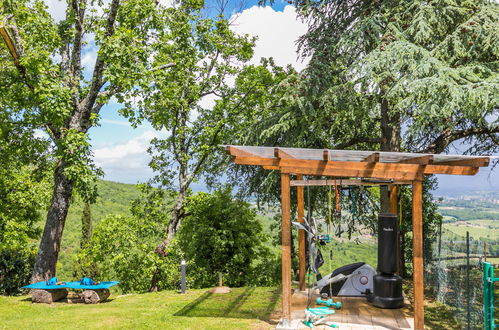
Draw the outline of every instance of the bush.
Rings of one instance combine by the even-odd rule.
[[[15,249],[5,248],[0,250],[0,294],[5,295],[13,295],[22,293],[21,287],[29,283],[34,264],[34,262],[36,255],[36,250],[27,248],[22,250],[20,249]]]
[[[164,225],[149,221],[145,218],[139,218],[132,216],[111,215],[102,220],[96,227],[89,246],[80,253],[79,260],[87,260],[88,264],[79,266],[93,273],[96,278],[102,280],[117,280],[121,282],[120,286],[123,292],[143,292],[149,290],[153,273],[159,269],[161,273],[159,285],[162,289],[173,289],[178,281],[180,258],[175,254],[176,246],[172,246],[169,258],[160,258],[154,251],[157,242],[161,239]]]
[[[280,274],[276,274],[276,259],[264,244],[268,238],[262,233],[262,226],[256,217],[256,213],[249,204],[241,200],[233,199],[230,188],[216,190],[213,194],[199,193],[189,198],[187,210],[188,215],[183,221],[178,236],[179,245],[189,263],[189,273],[195,272],[194,281],[191,285],[197,287],[214,286],[217,282],[219,272],[225,274],[224,283],[230,286],[259,285],[268,285],[273,284]]]

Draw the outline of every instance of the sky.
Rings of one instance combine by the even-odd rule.
[[[150,160],[147,150],[150,140],[161,135],[149,125],[145,124],[135,129],[130,126],[129,122],[118,114],[119,104],[111,102],[110,104],[102,108],[100,126],[91,128],[89,132],[94,154],[94,162],[103,169],[105,174],[104,179],[118,182],[131,183],[144,182],[154,175],[147,165]],[[252,0],[244,1],[230,0],[225,14],[234,21],[232,28],[236,33],[253,35],[258,37],[255,48],[255,53],[251,63],[259,63],[261,57],[273,57],[277,65],[284,66],[289,64],[299,71],[307,65],[306,60],[299,59],[296,52],[296,39],[306,32],[307,25],[297,18],[295,8],[281,0],[276,0],[272,6],[262,7],[258,6],[258,1]],[[472,177],[439,175],[439,188],[436,193],[445,194],[462,190],[499,190],[499,175],[497,170],[491,174],[490,168],[481,170],[477,175]],[[88,75],[92,72],[97,50],[93,45],[92,40],[88,40],[89,45],[84,52],[82,62]],[[64,17],[65,10],[64,1],[54,0],[45,0],[53,17],[58,21]],[[207,0],[207,6],[214,6],[217,0]],[[450,153],[459,153],[463,151],[456,147]],[[204,190],[202,185],[198,185],[195,190]],[[161,0],[164,5],[169,0]]]

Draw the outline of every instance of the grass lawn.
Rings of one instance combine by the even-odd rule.
[[[146,328],[154,329],[158,328],[169,329],[269,329],[275,327],[275,323],[270,320],[272,311],[280,306],[280,290],[273,288],[248,288],[234,288],[231,293],[223,295],[212,294],[206,289],[189,291],[185,296],[172,291],[164,291],[155,293],[137,294],[118,296],[112,294],[109,302],[95,305],[56,303],[50,305],[42,304],[32,304],[29,297],[25,296],[15,297],[6,297],[0,296],[0,329],[64,329],[87,328],[125,328],[129,329]]]

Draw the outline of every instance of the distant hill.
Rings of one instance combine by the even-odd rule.
[[[95,204],[91,205],[93,227],[109,214],[113,214],[130,215],[130,210],[131,202],[139,196],[139,192],[136,185],[101,180],[97,183],[99,196]],[[72,265],[79,247],[81,234],[81,220],[83,208],[83,203],[79,198],[75,198],[70,208],[63,235],[61,246],[61,251],[57,268],[57,276],[66,280],[72,278]]]

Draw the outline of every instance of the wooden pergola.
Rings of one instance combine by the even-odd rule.
[[[424,329],[423,252],[422,203],[422,182],[425,174],[474,175],[478,172],[480,167],[487,167],[492,157],[408,153],[317,149],[224,145],[236,164],[260,166],[268,170],[280,170],[281,184],[282,249],[282,307],[284,324],[289,324],[291,317],[291,257],[290,186],[297,186],[297,217],[299,222],[303,222],[304,210],[304,185],[334,185],[334,180],[303,180],[303,175],[341,178],[341,185],[381,184],[390,186],[390,211],[396,213],[397,206],[396,193],[396,185],[412,184],[413,248],[414,317],[416,329]],[[299,230],[299,274],[300,290],[305,290],[305,236],[303,230]],[[296,176],[296,180],[291,180],[290,175]]]

